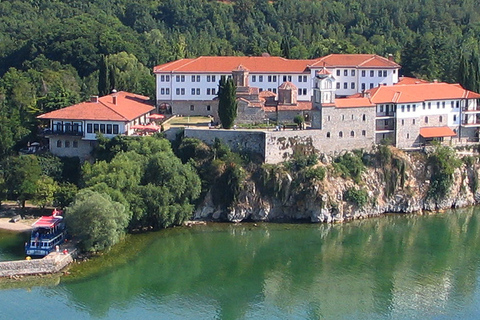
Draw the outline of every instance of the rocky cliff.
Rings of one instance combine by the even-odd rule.
[[[456,161],[457,165],[452,167],[452,173],[447,170],[442,180],[434,182],[436,186],[450,180],[443,194],[431,192],[439,189],[432,189],[434,175],[445,168],[436,166],[432,159],[433,149],[421,152],[408,153],[389,147],[376,154],[362,154],[362,160],[365,164],[358,176],[354,177],[342,173],[336,160],[323,156],[313,168],[323,168],[324,175],[312,178],[305,170],[287,170],[286,166],[264,166],[256,172],[250,172],[235,200],[229,207],[222,207],[214,204],[211,190],[206,196],[203,202],[196,210],[193,218],[201,220],[216,220],[238,222],[246,220],[255,221],[306,220],[313,222],[339,222],[390,213],[406,213],[432,211],[470,206],[480,201],[480,194],[478,190],[478,175],[480,167],[476,156],[468,156],[462,161],[457,153],[455,161],[447,158],[442,159],[447,166]],[[346,163],[347,171],[354,165]]]

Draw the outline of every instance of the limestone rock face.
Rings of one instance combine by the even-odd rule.
[[[358,185],[350,179],[346,179],[328,174],[323,180],[312,184],[298,186],[290,175],[286,174],[278,184],[278,191],[275,195],[262,193],[257,187],[253,180],[247,179],[235,203],[227,209],[216,207],[213,203],[211,193],[207,194],[203,202],[194,213],[194,219],[203,220],[213,220],[237,222],[246,221],[268,221],[301,220],[315,222],[340,222],[380,215],[386,213],[410,213],[426,211],[433,211],[471,206],[480,202],[480,190],[472,190],[473,180],[480,176],[478,164],[476,168],[468,168],[464,165],[454,172],[454,182],[446,196],[440,200],[426,197],[430,186],[430,168],[426,167],[425,163],[408,155],[404,155],[408,168],[405,173],[402,187],[397,183],[393,192],[388,193],[387,179],[383,168],[376,168],[368,167],[362,175],[362,182]],[[347,189],[359,187],[367,191],[369,202],[360,208],[342,198]],[[332,161],[324,157],[321,166]]]

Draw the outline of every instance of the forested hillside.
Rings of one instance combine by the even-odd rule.
[[[4,156],[26,141],[37,125],[34,117],[40,113],[69,105],[105,90],[103,80],[98,87],[99,70],[110,75],[110,87],[154,96],[154,80],[150,71],[154,65],[181,58],[203,55],[258,55],[265,52],[290,58],[311,58],[333,53],[375,53],[384,56],[391,53],[403,67],[403,74],[452,82],[462,80],[458,73],[460,59],[464,54],[467,68],[471,67],[470,60],[473,52],[478,49],[480,30],[480,2],[472,0],[339,0],[281,0],[277,1],[255,0],[221,1],[190,0],[1,0],[0,6],[0,157]]]

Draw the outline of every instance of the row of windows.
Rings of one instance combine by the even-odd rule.
[[[57,140],[56,144],[57,148],[61,148],[62,147],[62,143],[66,149],[67,148],[70,148],[71,144],[72,143],[68,140],[66,140],[65,139],[64,144],[62,142],[62,140]],[[73,148],[78,148],[78,142],[77,140],[73,140],[72,145]]]
[[[366,115],[364,114],[361,116],[362,120],[362,121],[366,121]],[[327,117],[327,121],[331,121],[331,117],[329,114]],[[343,121],[346,120],[346,117],[343,113],[342,118]],[[351,120],[354,120],[354,116],[352,113],[351,118]]]
[[[191,82],[200,82],[201,80],[201,76],[199,75],[191,75]],[[185,75],[176,75],[175,77],[175,81],[178,82],[185,82]],[[207,75],[206,78],[207,82],[216,82],[216,75]],[[168,81],[170,80],[169,76],[165,76],[165,80]],[[231,74],[226,77],[231,78]],[[161,81],[163,81],[162,79],[163,75],[160,78]]]
[[[166,95],[164,94],[169,95],[170,93],[170,88],[160,88],[160,94],[162,95]]]
[[[299,88],[298,91],[298,95],[307,95],[307,89],[305,88]]]
[[[190,105],[190,111],[195,111],[195,105]],[[211,106],[209,105],[206,106],[206,111],[211,111]]]
[[[88,123],[87,126],[87,133],[99,133],[97,132],[104,134],[118,134],[119,132],[119,125],[117,124],[108,124]]]
[[[191,88],[191,95],[200,95],[201,93],[201,89],[199,88]],[[206,94],[209,95],[216,95],[216,88],[207,88],[206,90]],[[185,95],[185,88],[176,88],[176,95]],[[169,94],[169,90],[165,92],[167,93],[165,94]],[[162,89],[161,90],[161,94],[163,94]]]
[[[343,131],[340,131],[338,134],[338,135],[340,138],[344,137]],[[350,133],[350,137],[355,137],[355,131],[352,130]],[[366,130],[362,130],[361,134],[362,136],[366,136]],[[329,132],[327,132],[326,135],[327,138],[331,138],[331,133]]]
[[[350,84],[350,88],[353,89],[355,89],[355,82],[351,82]],[[343,88],[346,89],[348,89],[348,83],[346,82],[343,83]],[[340,82],[337,82],[336,84],[336,88],[339,89],[340,89],[340,85],[341,86]]]
[[[387,70],[378,70],[377,73],[378,77],[387,77]],[[367,70],[362,70],[361,72],[361,76],[365,78],[367,74]],[[369,72],[369,76],[372,77],[376,76],[375,75],[375,70],[370,70]],[[350,70],[350,74],[351,76],[355,76],[356,74],[356,70],[352,69],[354,70]],[[341,75],[341,70],[339,69],[336,70],[336,75],[339,76]],[[346,68],[343,72],[344,77],[345,76],[348,76],[348,71]],[[395,69],[394,72],[395,74]]]

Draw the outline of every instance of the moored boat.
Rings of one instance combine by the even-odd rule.
[[[33,229],[31,233],[30,239],[25,246],[25,253],[29,256],[45,256],[54,250],[56,246],[63,242],[65,237],[65,224],[61,215],[62,211],[54,209],[51,216],[43,216],[40,218],[32,225]]]

